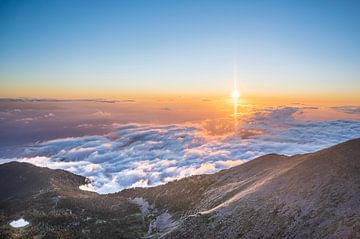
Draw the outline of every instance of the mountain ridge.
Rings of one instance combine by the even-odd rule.
[[[78,187],[86,182],[85,178],[60,170],[53,170],[16,162],[0,165],[0,175],[1,179],[0,188],[0,238],[26,238],[36,236],[54,238],[168,238],[321,238],[356,238],[360,236],[360,139],[355,139],[312,153],[290,156],[273,154],[265,155],[240,165],[213,174],[193,176],[173,181],[156,187],[127,189],[113,194],[101,195],[91,192],[81,191]],[[23,230],[16,230],[9,227],[9,221],[21,216],[30,221],[30,225]],[[31,181],[23,186],[24,179]]]

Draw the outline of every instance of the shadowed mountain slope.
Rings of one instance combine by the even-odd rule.
[[[227,170],[223,170],[215,174],[194,176],[171,182],[157,187],[128,189],[115,194],[103,195],[79,190],[78,186],[85,183],[85,178],[62,171],[36,167],[26,163],[9,163],[0,165],[0,208],[1,216],[0,237],[25,238],[36,236],[43,238],[137,238],[141,237],[184,238],[360,238],[360,139],[356,139],[313,153],[289,157],[275,154],[266,155]],[[10,228],[9,221],[22,217],[31,222],[29,226],[20,230]]]

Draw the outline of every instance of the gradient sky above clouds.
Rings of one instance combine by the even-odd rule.
[[[115,192],[128,187],[157,185],[179,178],[196,174],[211,173],[240,164],[261,155],[272,153],[291,155],[315,151],[360,136],[360,14],[360,1],[111,1],[50,1],[44,0],[24,1],[0,0],[0,164],[15,160],[52,168],[61,168],[87,177],[93,181],[89,188],[101,193]],[[238,70],[238,87],[241,94],[236,115],[230,94],[232,90],[234,65]]]
[[[161,94],[228,95],[231,90],[234,54],[238,54],[239,86],[242,96],[296,96],[300,98],[324,98],[335,101],[344,98],[348,104],[359,103],[358,96],[360,89],[360,31],[360,5],[358,1],[54,1],[38,0],[34,1],[0,1],[0,97],[57,97],[70,98],[92,97],[118,98],[127,95]]]

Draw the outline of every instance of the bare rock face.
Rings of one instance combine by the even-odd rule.
[[[127,189],[115,194],[103,195],[79,190],[79,186],[85,183],[85,178],[63,171],[37,167],[23,163],[11,163],[0,165],[0,238],[141,238],[315,238],[360,238],[360,139],[356,139],[313,153],[289,157],[275,154],[263,156],[241,165],[210,175],[193,176],[151,188],[143,188]],[[26,219],[30,224],[21,229],[14,229],[9,226],[9,222],[20,217]]]

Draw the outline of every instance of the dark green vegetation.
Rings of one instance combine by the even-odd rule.
[[[62,171],[36,167],[25,163],[7,163],[0,166],[0,238],[138,238],[142,237],[185,238],[360,238],[360,139],[355,139],[314,153],[289,157],[274,154],[261,157],[239,166],[210,175],[192,176],[157,187],[128,189],[115,194],[103,195],[79,190],[79,185],[85,184],[86,178]],[[9,222],[21,217],[30,222],[29,226],[19,229],[10,228]]]

